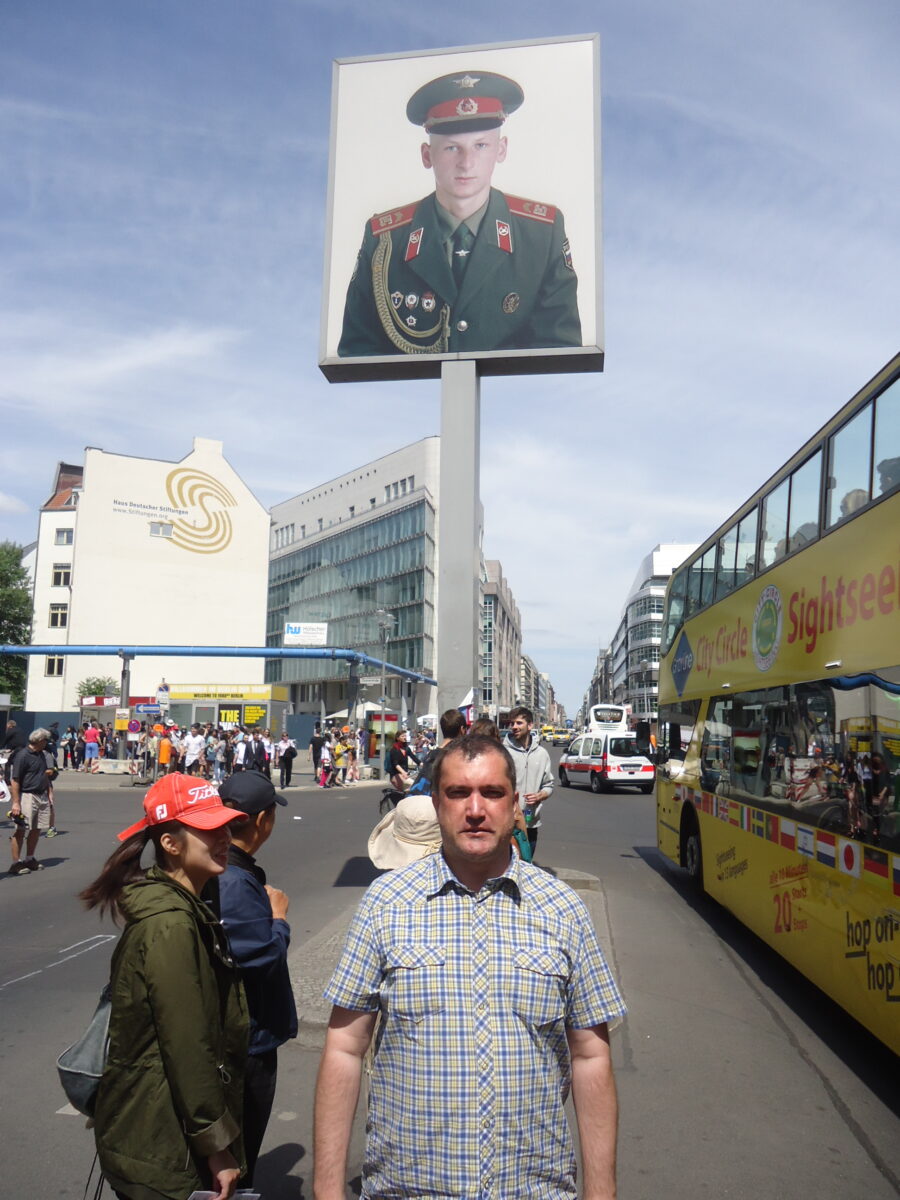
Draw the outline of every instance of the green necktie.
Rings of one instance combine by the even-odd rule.
[[[452,272],[458,291],[461,286],[469,256],[475,240],[474,235],[463,221],[452,234]]]

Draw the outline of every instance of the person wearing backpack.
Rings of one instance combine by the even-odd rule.
[[[119,1200],[184,1200],[194,1191],[211,1189],[217,1200],[231,1200],[245,1165],[242,1136],[242,1101],[249,1023],[247,1004],[237,965],[220,922],[199,896],[204,886],[227,870],[231,822],[243,820],[243,814],[224,805],[214,785],[179,772],[161,778],[144,796],[144,817],[117,836],[121,844],[105,863],[98,878],[79,894],[87,908],[107,912],[125,927],[112,959],[108,1053],[94,1108],[94,1131],[101,1170]],[[155,862],[147,871],[141,867],[142,852],[151,845]]]

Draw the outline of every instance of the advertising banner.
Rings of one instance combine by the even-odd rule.
[[[283,646],[288,647],[322,647],[327,645],[328,627],[327,623],[301,623],[287,622],[284,627]]]
[[[320,368],[331,381],[438,377],[441,361],[477,358],[482,375],[603,369],[600,198],[599,37],[588,36],[336,61],[333,75],[331,152],[320,356]]]

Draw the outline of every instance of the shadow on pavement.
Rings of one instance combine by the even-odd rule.
[[[368,857],[362,856],[356,856],[347,860],[334,882],[333,887],[366,887],[383,874],[383,871],[375,867]]]
[[[289,1174],[299,1162],[307,1156],[305,1147],[297,1143],[285,1143],[259,1157],[254,1174],[254,1190],[259,1192],[266,1200],[302,1200],[303,1192],[303,1180]]]
[[[893,1113],[900,1116],[900,1095],[893,1066],[886,1070],[887,1061],[895,1062],[894,1056],[884,1045],[719,903],[697,889],[683,872],[667,859],[656,847],[634,846],[634,851],[707,925],[763,986],[775,994],[879,1099]],[[808,1057],[802,1047],[797,1047],[803,1058]]]

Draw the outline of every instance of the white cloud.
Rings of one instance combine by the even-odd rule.
[[[25,502],[17,497],[8,494],[4,492],[0,492],[0,513],[19,514],[27,513],[29,509]]]

